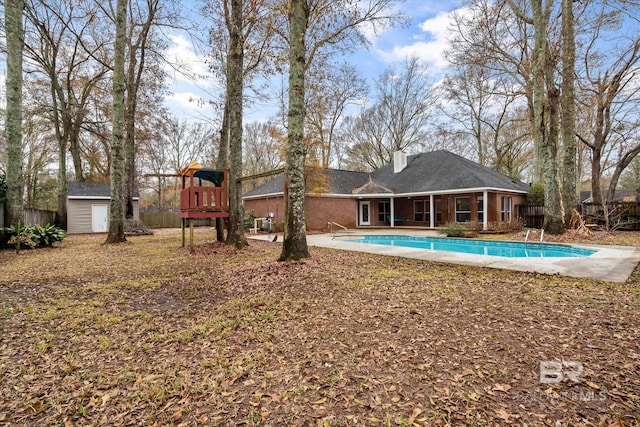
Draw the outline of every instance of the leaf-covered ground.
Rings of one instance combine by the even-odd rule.
[[[301,262],[279,263],[280,244],[253,240],[247,249],[238,250],[216,244],[210,234],[198,234],[195,255],[180,247],[179,235],[129,237],[129,243],[102,247],[104,237],[72,236],[54,249],[0,253],[0,425],[53,426],[82,425],[154,425],[341,426],[550,425],[639,425],[640,412],[640,269],[624,284],[458,266],[348,252],[311,248],[312,258]],[[580,362],[584,369],[577,384],[570,380],[555,384],[540,384],[540,362]]]

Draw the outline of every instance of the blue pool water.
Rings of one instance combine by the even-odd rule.
[[[553,257],[583,257],[591,255],[597,251],[566,246],[533,243],[502,242],[462,239],[382,235],[370,235],[348,240],[352,242],[383,245],[397,246],[472,254],[515,258],[530,257],[540,258]]]

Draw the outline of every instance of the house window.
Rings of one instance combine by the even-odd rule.
[[[414,222],[430,222],[430,204],[429,200],[414,200]]]
[[[416,200],[415,202],[414,200],[414,222],[423,222],[424,220],[424,201],[420,200]]]
[[[483,197],[478,197],[477,200],[477,221],[479,222],[483,222],[484,218],[484,214],[483,207],[484,209]]]
[[[469,222],[471,219],[471,202],[470,197],[459,197],[455,199],[455,214],[456,222]]]
[[[379,201],[378,204],[378,221],[380,222],[384,222],[389,220],[390,216],[390,201]]]
[[[505,196],[501,197],[501,221],[504,222],[510,222],[512,218],[512,198],[508,196]]]

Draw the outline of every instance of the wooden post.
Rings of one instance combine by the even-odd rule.
[[[195,251],[194,244],[194,219],[192,218],[189,219],[190,237],[190,253],[192,253]]]
[[[185,232],[186,220],[185,218],[181,218],[181,229],[182,243],[182,247],[185,247]]]

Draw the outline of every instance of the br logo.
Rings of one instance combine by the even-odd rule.
[[[582,363],[578,361],[564,361],[560,362],[556,361],[540,361],[539,382],[543,384],[556,384],[565,381],[571,381],[576,384],[580,382],[579,378],[583,372],[584,368]]]

